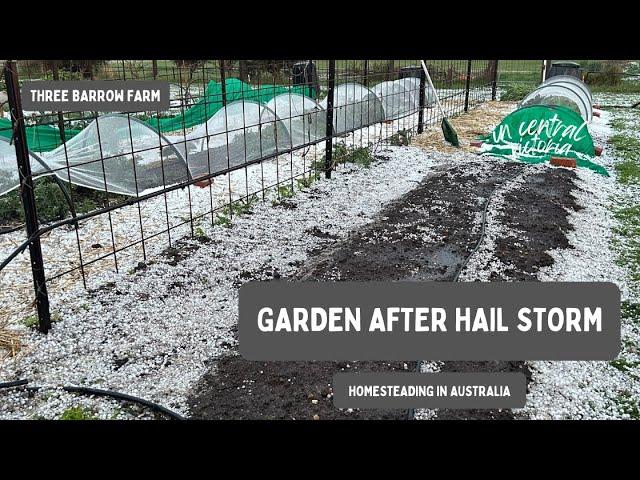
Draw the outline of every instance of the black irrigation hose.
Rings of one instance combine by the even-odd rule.
[[[99,396],[111,397],[116,399],[140,404],[164,414],[174,420],[184,420],[184,417],[177,413],[165,407],[150,401],[130,395],[118,392],[86,387],[66,386],[62,388],[69,393],[78,393]]]
[[[139,404],[163,414],[173,420],[186,420],[183,416],[163,406],[147,400],[120,392],[92,388],[88,387],[70,386],[64,386],[63,390],[70,393],[75,393],[99,396],[110,397],[115,399]],[[0,383],[0,389],[5,388],[9,388],[28,385],[29,380],[24,379],[13,381]],[[30,390],[37,391],[43,387],[34,386],[36,387],[26,387]]]
[[[25,379],[24,379],[19,380],[6,382],[0,382],[0,389],[5,388],[9,388],[26,385],[29,381]]]
[[[452,282],[458,282],[460,276],[472,257],[478,250],[484,239],[486,234],[486,217],[491,200],[496,191],[506,183],[514,179],[521,172],[517,172],[510,176],[503,182],[494,187],[487,198],[484,205],[482,214],[481,233],[476,243],[471,251],[455,272]],[[409,408],[407,411],[407,420],[415,420],[415,408]],[[415,372],[420,373],[421,371],[422,361],[417,361]]]
[[[0,227],[0,235],[11,233],[25,228],[25,224],[20,224],[22,225],[14,226],[4,226]]]

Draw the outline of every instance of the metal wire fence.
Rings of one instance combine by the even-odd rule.
[[[503,86],[511,84],[533,84],[537,85],[541,83],[544,66],[544,60],[502,60],[499,62],[498,77],[497,81],[499,86]]]
[[[224,227],[258,200],[281,202],[353,160],[372,155],[385,145],[404,145],[430,125],[438,124],[442,118],[417,60],[307,60],[298,62],[277,60],[213,60],[201,61],[120,60],[114,61],[41,61],[7,62],[4,74],[12,124],[1,132],[14,148],[11,168],[19,167],[19,194],[23,210],[0,238],[11,236],[13,247],[0,266],[2,289],[19,288],[15,297],[20,305],[32,305],[27,288],[30,279],[34,285],[41,331],[50,328],[47,285],[65,286],[80,281],[89,289],[94,274],[107,270],[130,271],[185,238],[199,238],[205,223]],[[171,83],[170,111],[109,114],[94,112],[24,112],[21,106],[19,84],[32,79],[129,80],[163,80]],[[493,60],[431,60],[426,62],[446,116],[456,115],[495,97],[497,84],[504,75],[513,78],[520,67],[508,64],[509,71]],[[50,219],[43,215],[38,192],[54,179],[57,183],[53,192],[64,192],[65,209]],[[24,227],[28,237],[16,247],[19,232]],[[39,159],[47,168],[33,167],[34,159]],[[30,260],[20,253],[29,248]]]

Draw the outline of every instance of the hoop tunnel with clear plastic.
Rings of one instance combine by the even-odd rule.
[[[64,144],[39,156],[31,152],[33,175],[55,174],[59,179],[84,187],[129,196],[138,196],[153,190],[184,182],[190,179],[218,172],[315,142],[326,135],[326,98],[320,103],[300,93],[290,91],[273,96],[266,104],[253,100],[236,100],[229,103],[185,135],[165,135],[146,122],[129,115],[115,114],[101,115]],[[371,89],[356,83],[347,83],[336,86],[334,93],[334,133],[338,135],[418,112],[420,79],[411,77],[381,83]],[[15,149],[6,139],[0,137],[0,196],[19,186]],[[432,95],[427,91],[425,103],[431,102]]]

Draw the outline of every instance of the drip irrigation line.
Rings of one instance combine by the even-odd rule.
[[[484,204],[481,223],[481,232],[479,237],[472,250],[471,251],[457,269],[452,279],[452,282],[458,282],[462,272],[466,267],[473,256],[478,250],[486,235],[486,218],[488,210],[492,197],[500,188],[520,174],[522,172],[517,172],[506,178],[502,183],[498,184],[493,188]],[[407,420],[415,420],[415,408],[409,408],[407,411]],[[416,365],[415,372],[420,374],[423,361],[419,360]]]
[[[153,410],[161,413],[173,420],[186,420],[183,416],[165,407],[154,402],[127,394],[115,391],[92,388],[88,387],[72,386],[63,386],[63,390],[70,393],[74,393],[114,398],[115,399],[139,404]],[[10,388],[24,386],[28,385],[29,380],[24,379],[13,381],[0,383],[0,389],[5,388]],[[37,391],[43,388],[39,386],[27,386],[26,388],[31,391]]]
[[[22,225],[12,226],[4,226],[0,227],[0,235],[5,234],[12,233],[20,230],[25,228],[25,224],[20,224]]]
[[[111,397],[120,400],[127,401],[139,404],[162,413],[174,420],[184,420],[184,417],[177,413],[163,406],[147,400],[123,393],[112,391],[86,387],[66,386],[62,388],[69,393],[78,393],[98,396]]]
[[[7,388],[11,388],[28,384],[28,380],[24,379],[20,379],[22,380],[18,380],[6,382],[0,382],[0,389]]]

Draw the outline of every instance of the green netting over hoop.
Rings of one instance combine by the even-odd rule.
[[[594,143],[587,127],[587,122],[575,111],[563,106],[531,105],[519,109],[506,116],[493,130],[490,134],[482,139],[481,155],[494,156],[531,163],[541,163],[550,161],[551,157],[563,157],[575,159],[578,166],[588,168],[598,173],[608,176],[608,173],[604,167],[593,162],[595,155]]]
[[[36,152],[44,152],[52,150],[61,145],[62,143],[59,129],[50,125],[38,125],[34,126],[26,126],[27,145],[30,150]],[[0,118],[0,136],[10,140],[12,137],[12,124],[11,120],[4,118]],[[65,139],[71,139],[81,131],[77,129],[65,129]]]
[[[153,117],[146,121],[152,127],[162,132],[179,132],[204,123],[223,107],[223,98],[222,83],[210,80],[203,96],[197,103],[174,116],[168,117]],[[291,92],[306,95],[310,93],[310,88],[302,85],[287,87],[279,85],[265,84],[253,86],[235,78],[227,78],[225,82],[225,94],[227,104],[240,100],[247,100],[265,104],[274,97],[281,94]]]

